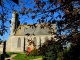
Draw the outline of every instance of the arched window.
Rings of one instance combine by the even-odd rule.
[[[36,37],[34,37],[33,39],[35,46],[36,44]]]
[[[21,38],[19,36],[18,41],[17,47],[20,48],[21,46]]]

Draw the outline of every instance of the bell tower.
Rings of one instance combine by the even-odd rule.
[[[15,11],[13,11],[12,14],[12,18],[10,22],[11,22],[10,27],[10,35],[13,36],[14,36],[20,23],[18,19],[18,13]]]

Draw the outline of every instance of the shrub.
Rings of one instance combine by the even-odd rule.
[[[31,51],[29,56],[38,56],[40,54],[38,49],[35,49]]]
[[[61,47],[60,43],[50,40],[50,41],[45,42],[45,43],[41,48],[41,52],[43,56],[43,60],[56,60],[58,56],[57,57],[58,51],[59,53],[62,49],[62,45]]]

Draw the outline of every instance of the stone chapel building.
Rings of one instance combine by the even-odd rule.
[[[10,34],[6,43],[6,52],[24,52],[28,46],[29,45],[29,41],[33,41],[35,43],[36,49],[38,49],[40,45],[40,41],[41,42],[41,46],[46,40],[49,40],[53,37],[55,39],[54,37],[56,34],[55,35],[56,31],[56,24],[49,24],[51,25],[50,27],[48,23],[33,24],[26,24],[20,25],[20,23],[18,19],[18,15],[16,11],[13,11],[12,16],[10,27]]]

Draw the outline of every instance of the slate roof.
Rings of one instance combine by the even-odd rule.
[[[56,34],[56,24],[50,24],[52,25],[51,28],[53,29],[50,30],[49,26],[45,25],[44,28],[41,28],[41,24],[38,24],[34,25],[37,27],[33,27],[35,26],[32,24],[27,24],[29,25],[19,25],[18,29],[17,30],[16,35],[19,36],[32,35],[50,35],[49,31],[53,31],[52,32],[54,31]],[[42,24],[42,26],[43,26],[43,25]]]

